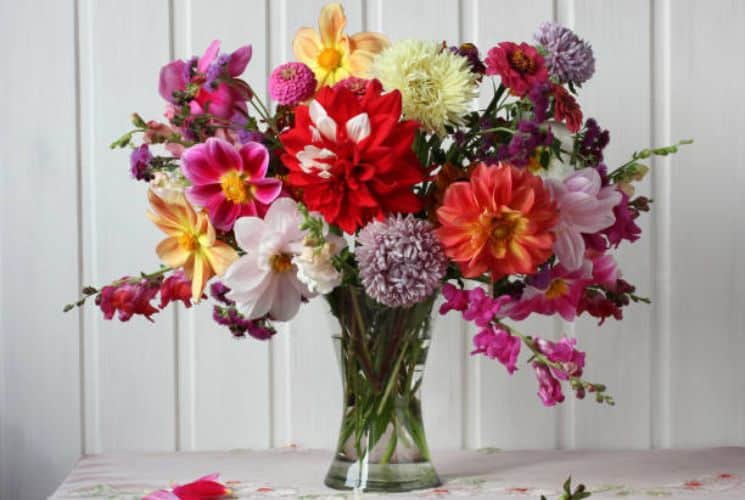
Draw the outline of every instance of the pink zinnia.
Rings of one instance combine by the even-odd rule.
[[[312,97],[314,95],[317,83],[314,73],[307,65],[297,62],[291,62],[280,65],[273,70],[270,76],[268,86],[270,95],[274,100],[283,105],[289,106],[293,106]]]
[[[524,97],[534,85],[548,80],[548,71],[545,65],[544,59],[535,47],[525,43],[517,44],[510,42],[502,42],[489,50],[485,62],[487,75],[499,75],[504,86],[511,90],[511,94]]]
[[[553,231],[557,234],[553,249],[560,262],[567,270],[572,271],[582,267],[585,255],[585,242],[582,235],[596,233],[614,224],[615,218],[613,209],[621,200],[621,194],[612,186],[602,187],[602,180],[596,169],[587,167],[574,173],[562,181],[555,179],[547,179],[546,185],[558,207],[559,220]]]
[[[236,219],[242,216],[256,216],[279,196],[282,186],[281,180],[266,177],[269,161],[269,153],[264,145],[253,142],[247,143],[238,150],[225,140],[210,138],[203,144],[198,144],[184,151],[182,158],[182,170],[185,176],[192,184],[187,193],[191,202],[206,209],[212,222],[216,228],[223,230],[231,230]]]
[[[474,349],[470,354],[483,354],[490,358],[498,360],[503,364],[510,374],[517,370],[516,363],[519,355],[521,344],[521,340],[517,337],[512,335],[504,329],[489,326],[481,330],[473,339]]]
[[[586,286],[589,282],[590,272],[590,267],[588,263],[576,271],[569,271],[561,265],[557,265],[549,271],[548,280],[529,280],[519,300],[508,305],[504,311],[511,319],[521,320],[533,313],[548,315],[559,314],[567,321],[572,321],[576,317],[578,306]]]

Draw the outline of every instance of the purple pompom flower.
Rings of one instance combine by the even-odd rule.
[[[545,60],[551,77],[556,78],[560,84],[569,82],[580,84],[590,79],[595,72],[595,61],[592,49],[589,43],[579,38],[573,31],[554,22],[543,22],[534,35],[534,40],[546,50]]]
[[[418,219],[410,214],[404,218],[400,215],[388,217],[385,221],[372,221],[359,232],[357,254],[361,280],[367,294],[382,304],[392,307],[408,307],[420,302],[435,292],[445,274],[448,261],[430,223],[425,220]]]

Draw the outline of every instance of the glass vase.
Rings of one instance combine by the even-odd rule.
[[[361,288],[344,286],[333,291],[327,298],[341,326],[341,334],[334,338],[343,382],[343,415],[336,452],[324,483],[332,488],[371,491],[396,492],[435,487],[442,484],[431,462],[423,424],[420,400],[421,386],[425,362],[430,341],[430,322],[434,296],[407,308],[393,308],[382,305],[371,298]]]

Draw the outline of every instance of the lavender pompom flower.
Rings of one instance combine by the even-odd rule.
[[[374,221],[365,226],[358,235],[357,259],[359,264],[361,280],[367,294],[379,302],[390,307],[408,307],[420,302],[435,292],[445,274],[448,262],[441,246],[434,233],[431,223],[408,214],[405,218],[400,215],[388,217],[385,221]]]
[[[589,43],[579,38],[573,31],[554,22],[543,22],[534,35],[534,40],[546,50],[545,59],[550,75],[558,80],[561,84],[570,82],[580,84],[590,79],[595,72],[595,61],[592,49]]]

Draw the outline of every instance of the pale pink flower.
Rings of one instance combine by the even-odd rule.
[[[608,254],[602,254],[592,258],[592,283],[604,286],[609,289],[614,290],[616,286],[617,281],[620,277],[620,272],[613,256]]]
[[[561,264],[568,270],[572,271],[582,266],[585,254],[585,244],[582,234],[592,234],[607,228],[615,223],[613,208],[621,201],[621,194],[612,186],[601,187],[601,178],[596,169],[588,167],[575,172],[562,181],[551,179],[545,181],[553,199],[557,204],[559,211],[559,220],[554,229],[556,238],[553,249]]]
[[[228,268],[222,280],[231,290],[226,297],[235,302],[238,309],[247,319],[256,319],[268,315],[272,320],[286,321],[295,316],[302,301],[315,295],[297,277],[297,267],[292,260],[303,252],[305,231],[301,230],[302,218],[295,201],[289,198],[280,198],[271,205],[263,219],[256,217],[242,217],[235,222],[234,229],[236,241],[245,253]]]

